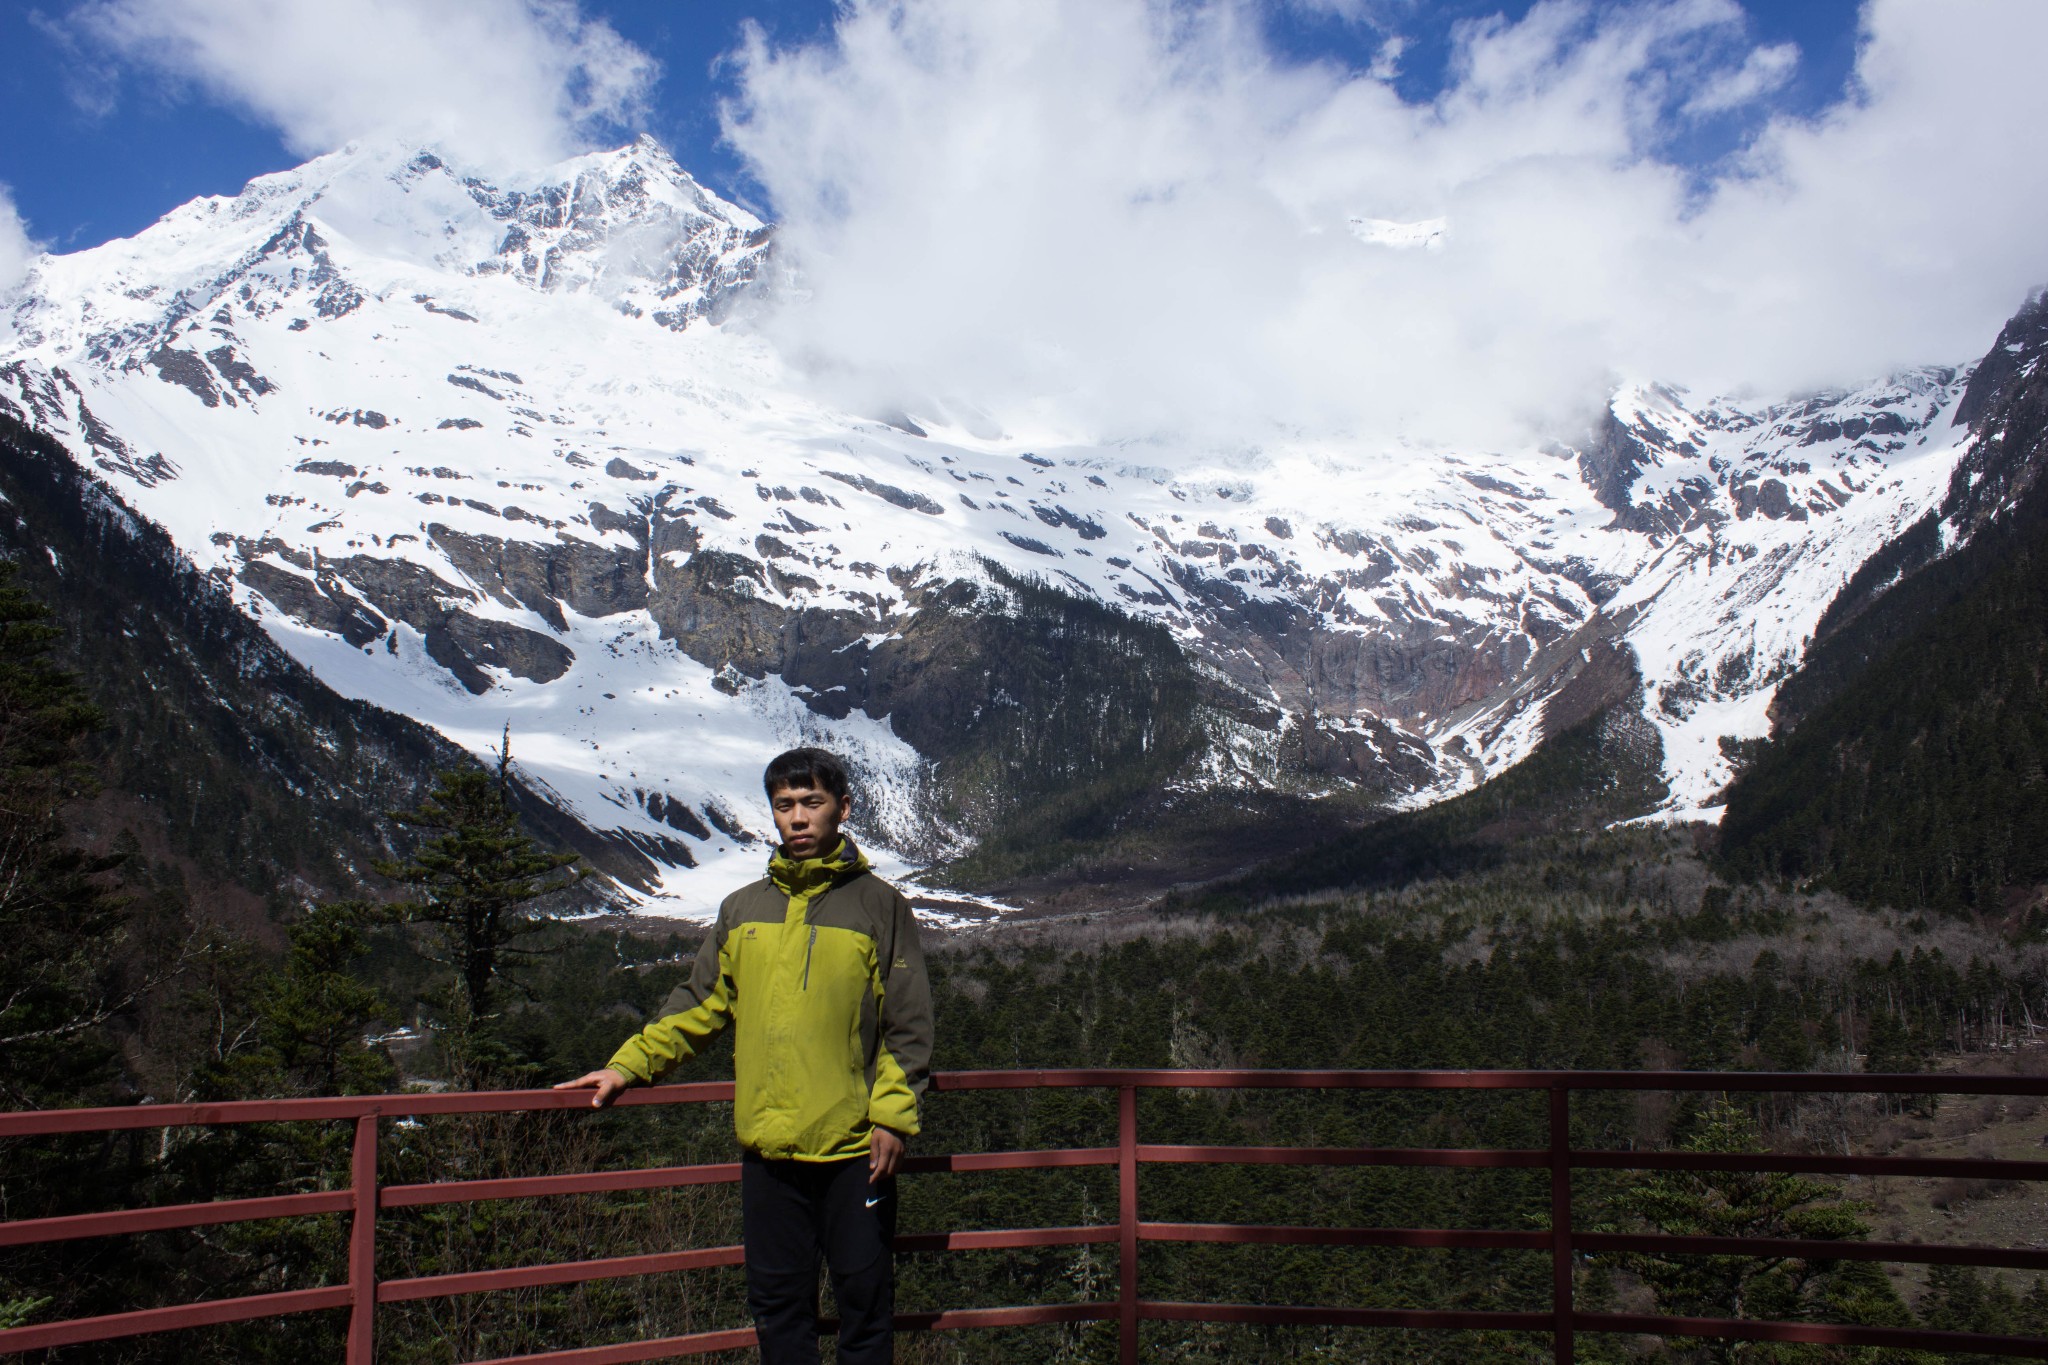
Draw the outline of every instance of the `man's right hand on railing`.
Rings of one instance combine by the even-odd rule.
[[[629,1081],[618,1072],[605,1066],[573,1080],[556,1084],[553,1089],[568,1089],[593,1088],[596,1092],[592,1099],[592,1107],[605,1108],[629,1087]]]

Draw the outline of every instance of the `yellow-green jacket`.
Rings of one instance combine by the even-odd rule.
[[[932,1036],[930,995],[914,915],[901,894],[877,877],[849,839],[829,857],[792,862],[776,854],[767,877],[728,896],[697,957],[691,979],[664,1002],[662,1017],[623,1044],[607,1065],[638,1084],[657,1081],[730,1021],[735,1025],[735,1124],[740,1145],[771,1159],[830,1161],[866,1154],[876,1124],[910,1135],[919,1131],[919,1100],[926,1087]]]

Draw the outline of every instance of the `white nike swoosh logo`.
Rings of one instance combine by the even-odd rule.
[[[872,1208],[876,1206],[880,1201],[880,1196],[871,1196],[865,1202],[865,1207]]]

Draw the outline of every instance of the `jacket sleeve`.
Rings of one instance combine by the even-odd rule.
[[[885,955],[878,961],[876,986],[880,1038],[869,1107],[871,1123],[912,1135],[920,1130],[919,1104],[929,1084],[929,1069],[933,1040],[932,1003],[915,915],[907,901],[899,894],[894,896]]]
[[[730,958],[726,950],[727,926],[723,910],[699,949],[690,979],[674,991],[664,1003],[662,1016],[623,1044],[606,1064],[634,1083],[651,1084],[701,1048],[704,1042],[731,1020],[734,993]]]

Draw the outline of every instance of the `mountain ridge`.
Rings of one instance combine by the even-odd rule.
[[[1971,366],[1935,365],[1846,391],[1768,404],[1695,399],[1667,385],[1626,387],[1579,445],[1431,454],[1298,436],[1257,450],[1169,445],[1141,466],[1129,445],[1044,444],[905,412],[883,422],[818,400],[747,318],[792,303],[767,224],[709,195],[647,139],[506,189],[461,172],[432,151],[354,148],[177,211],[135,239],[37,263],[0,357],[0,408],[58,439],[168,533],[291,653],[338,690],[413,716],[476,753],[512,721],[530,778],[582,821],[645,845],[662,867],[646,904],[698,914],[765,832],[753,791],[761,751],[810,739],[846,750],[871,797],[865,831],[899,873],[965,853],[1030,813],[998,793],[1054,800],[1055,761],[990,733],[1068,733],[1142,768],[1147,734],[1180,726],[1195,736],[1164,787],[1314,800],[1341,791],[1408,808],[1463,791],[1619,701],[1639,708],[1663,773],[1662,819],[1709,813],[1826,608],[1869,558],[1937,507],[1977,436],[1956,418],[1973,385]],[[1055,658],[1092,610],[1024,611],[1023,580],[1117,611],[1175,644],[1096,699],[1041,689],[1027,705],[1002,685],[1010,655]],[[1145,815],[1136,797],[1100,817],[1117,829]]]
[[[1727,863],[1741,873],[1826,885],[1862,900],[1999,918],[2014,932],[2040,932],[2048,905],[2048,801],[2041,771],[2048,758],[2048,701],[2041,682],[2048,659],[2048,569],[2039,550],[2048,524],[2048,376],[2038,363],[2048,328],[2048,298],[2037,292],[2005,328],[1957,413],[1973,422],[1982,437],[1958,464],[1941,504],[1868,562],[1825,613],[1813,649],[1773,702],[1774,731],[1731,787],[1723,832]]]

